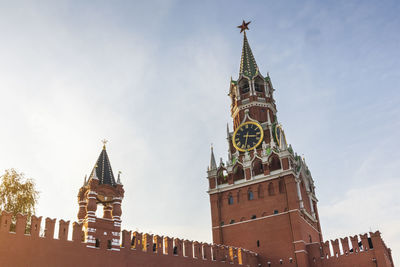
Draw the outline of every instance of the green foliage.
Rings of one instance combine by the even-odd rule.
[[[14,217],[19,213],[23,214],[28,215],[28,220],[34,214],[39,195],[39,192],[35,190],[35,182],[31,179],[25,179],[24,175],[23,173],[19,173],[14,169],[8,169],[0,178],[0,209],[12,212]]]

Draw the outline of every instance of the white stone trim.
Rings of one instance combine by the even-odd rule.
[[[283,212],[276,214],[269,215],[253,219],[245,220],[247,221],[238,222],[231,224],[229,224],[221,226],[215,226],[211,228],[216,229],[217,229],[221,227],[223,227],[222,228],[236,225],[250,222],[264,219],[276,216],[287,214],[290,212],[300,211],[297,209],[293,209],[295,210],[291,210],[284,212]]]
[[[304,250],[298,250],[293,253],[304,253],[308,254],[308,252]]]
[[[273,173],[266,176],[262,174],[253,177],[253,179],[249,180],[244,179],[236,181],[235,184],[223,184],[218,186],[218,188],[208,190],[207,192],[211,195],[212,194],[223,192],[239,188],[245,186],[247,186],[262,182],[267,181],[281,177],[286,175],[293,174],[294,177],[295,175],[296,174],[292,171],[294,170],[289,170],[279,171],[278,169],[277,173]]]

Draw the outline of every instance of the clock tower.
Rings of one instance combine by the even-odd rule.
[[[239,27],[243,33],[243,43],[238,80],[230,80],[229,95],[231,99],[231,114],[233,121],[233,131],[227,130],[227,139],[229,147],[228,160],[217,165],[213,151],[211,151],[211,160],[208,168],[209,192],[211,207],[213,243],[242,247],[258,253],[260,266],[309,266],[306,246],[313,243],[320,243],[322,239],[318,214],[314,183],[310,172],[304,160],[294,152],[291,146],[287,145],[285,136],[282,126],[278,123],[276,105],[273,97],[274,89],[269,74],[263,76],[260,72],[246,36],[246,31],[250,22],[244,22]]]

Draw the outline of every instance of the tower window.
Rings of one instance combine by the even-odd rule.
[[[232,219],[230,222],[230,224],[236,223],[234,222],[236,221]]]
[[[268,185],[268,194],[271,196],[275,194],[274,191],[274,187],[272,182],[271,181]]]
[[[250,190],[248,193],[248,200],[253,200],[254,198],[253,192]]]
[[[247,79],[242,79],[240,83],[239,84],[240,93],[243,94],[248,93],[250,89],[249,83]]]
[[[256,219],[256,215],[252,215],[251,219]]]
[[[222,220],[220,223],[220,226],[223,226],[224,224],[224,222]]]
[[[278,210],[273,210],[275,211],[272,213],[277,214],[279,213]]]
[[[263,86],[261,84],[257,83],[255,83],[255,91],[258,92],[263,92]]]
[[[261,241],[257,240],[257,247],[260,247],[260,242]]]
[[[100,243],[99,239],[96,238],[95,241],[95,247],[100,247]]]
[[[233,196],[231,195],[229,195],[228,200],[228,204],[231,205],[233,204]]]
[[[284,193],[285,191],[284,184],[284,180],[280,179],[282,180],[279,180],[279,193]]]
[[[249,85],[247,82],[243,84],[240,88],[241,93],[243,94],[248,93],[250,88],[249,89]]]
[[[110,249],[112,248],[112,244],[111,240],[108,240],[107,244],[107,248]]]

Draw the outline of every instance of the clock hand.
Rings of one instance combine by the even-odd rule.
[[[249,135],[248,131],[245,137],[246,137],[245,144],[246,147],[247,145],[247,140],[249,136]]]

